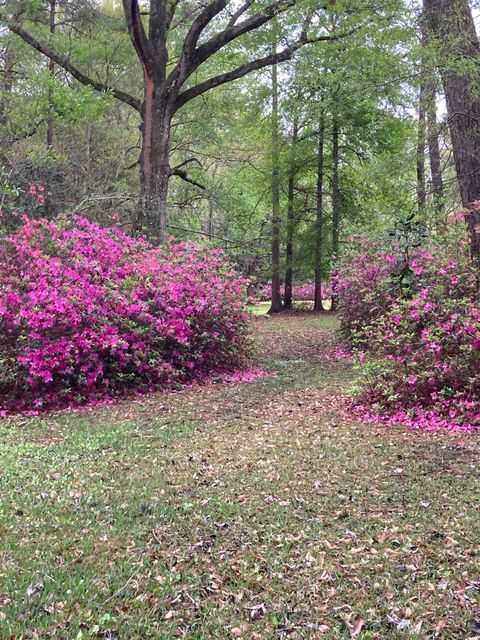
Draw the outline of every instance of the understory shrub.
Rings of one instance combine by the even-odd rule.
[[[13,236],[0,242],[0,412],[63,407],[77,403],[92,402],[131,389],[142,391],[157,386],[201,377],[212,371],[233,370],[245,363],[249,352],[248,314],[245,308],[245,283],[232,269],[219,250],[209,250],[190,244],[170,244],[165,248],[155,248],[143,240],[133,239],[116,228],[104,229],[80,217],[49,222],[25,219],[24,226]]]
[[[361,376],[359,394],[356,401],[359,409],[372,417],[406,423],[413,426],[467,428],[480,427],[480,309],[476,288],[476,275],[463,242],[453,245],[445,242],[441,244],[432,243],[431,252],[416,248],[409,254],[409,287],[402,289],[398,284],[399,256],[376,252],[363,252],[360,259],[342,267],[339,272],[340,312],[343,331],[358,357]],[[402,258],[402,270],[406,261]]]

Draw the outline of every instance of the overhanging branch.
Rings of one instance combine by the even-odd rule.
[[[7,26],[9,30],[17,35],[33,48],[57,64],[83,85],[92,87],[95,90],[102,93],[110,93],[117,99],[127,104],[138,111],[142,108],[140,101],[131,95],[106,84],[97,81],[87,76],[71,63],[69,59],[61,53],[42,43],[18,24],[4,15],[0,13],[0,20]]]
[[[320,36],[313,38],[309,38],[304,30],[297,41],[286,47],[282,50],[244,64],[228,72],[215,76],[188,89],[179,94],[175,104],[175,109],[177,110],[191,100],[212,89],[243,77],[253,71],[258,70],[279,63],[289,60],[299,49],[306,45],[321,42],[336,41],[357,32],[360,26],[347,32],[324,36]]]
[[[179,177],[184,181],[197,187],[203,190],[207,188],[202,184],[189,177],[186,171],[183,169],[177,167],[170,170],[170,176],[174,175]]]

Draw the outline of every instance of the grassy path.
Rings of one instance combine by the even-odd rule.
[[[466,639],[480,637],[480,602],[478,438],[423,433],[351,423],[337,415],[342,395],[348,390],[352,375],[347,365],[326,358],[333,341],[334,319],[299,316],[256,320],[261,364],[278,374],[249,383],[211,385],[158,394],[90,412],[32,419],[3,420],[0,427],[0,639],[30,638],[192,639],[229,638],[418,638]]]

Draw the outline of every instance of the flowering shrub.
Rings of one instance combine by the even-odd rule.
[[[292,299],[295,301],[314,301],[314,283],[298,285],[292,286]],[[271,285],[263,285],[257,294],[257,298],[261,301],[269,301],[271,298]],[[322,299],[326,300],[326,299],[330,298],[330,293],[328,289],[325,285],[322,285]],[[281,289],[282,298],[284,298],[284,288]]]
[[[475,277],[467,261],[460,265],[451,260],[444,266],[432,259],[430,264],[423,268],[429,283],[411,298],[397,299],[383,316],[374,321],[368,331],[374,358],[364,364],[365,388],[363,399],[389,413],[404,412],[407,418],[417,418],[423,424],[431,411],[452,424],[480,425],[480,307],[473,297]]]
[[[453,260],[444,244],[442,252],[432,249],[432,253],[418,249],[412,253],[409,263],[413,278],[413,286],[406,291],[392,289],[392,276],[398,263],[395,256],[376,253],[374,257],[364,254],[341,269],[338,286],[342,324],[358,357],[361,382],[356,411],[373,420],[391,420],[417,427],[467,429],[480,427],[480,308],[476,294],[476,279],[473,267],[461,245],[451,249],[457,253]]]
[[[376,244],[364,238],[351,237],[350,241],[355,243],[342,261],[333,279],[332,285],[337,299],[337,308],[341,323],[341,336],[350,343],[354,341],[364,343],[367,338],[366,327],[370,325],[372,321],[384,314],[393,300],[394,296],[389,286],[389,280],[394,270],[397,261],[395,257],[387,254]]]
[[[202,376],[211,371],[232,370],[241,365],[248,356],[248,316],[244,303],[244,283],[232,270],[218,250],[206,250],[185,242],[158,250],[142,240],[135,240],[116,229],[103,229],[82,218],[76,217],[71,220],[33,221],[26,218],[24,227],[0,244],[0,411],[52,408],[101,399],[128,389],[143,389]]]

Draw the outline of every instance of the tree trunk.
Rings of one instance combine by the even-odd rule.
[[[284,309],[288,310],[292,309],[293,270],[293,241],[295,226],[295,214],[294,201],[295,187],[296,165],[296,146],[298,138],[298,117],[294,116],[291,145],[291,155],[289,171],[288,186],[287,226],[286,257],[285,289],[284,294]]]
[[[418,211],[420,214],[424,213],[426,202],[426,181],[425,177],[426,137],[426,92],[425,71],[424,64],[422,64],[418,108],[417,150],[416,157],[417,181],[417,199]]]
[[[50,87],[48,91],[48,98],[49,106],[47,124],[47,132],[46,145],[49,150],[53,148],[54,126],[54,109],[52,101],[52,88]],[[52,37],[55,32],[56,0],[50,0],[49,13],[49,30]],[[50,80],[53,82],[55,70],[55,64],[52,59],[48,59],[48,71],[50,76]]]
[[[471,11],[468,0],[424,0],[424,9],[429,35],[439,48],[439,66],[444,88],[454,158],[463,206],[467,209],[467,221],[470,238],[471,253],[480,270],[480,215],[476,207],[472,207],[472,203],[480,200],[480,96],[478,90],[478,79],[480,70],[479,43]]]
[[[434,73],[431,72],[428,82],[427,111],[427,121],[428,141],[429,159],[431,175],[433,202],[436,212],[441,215],[445,212],[443,180],[441,166],[441,162],[439,138],[439,130],[437,120],[437,107],[436,103],[437,97],[437,81]]]
[[[325,127],[323,110],[321,111],[319,123],[317,159],[316,201],[316,216],[315,239],[315,273],[314,306],[314,311],[320,312],[324,311],[322,299],[322,267],[323,235],[323,182],[324,160],[324,133]]]
[[[278,94],[279,90],[278,83],[277,66],[275,63],[272,67],[271,80],[272,78],[272,244],[271,267],[271,304],[268,314],[282,312],[282,300],[280,288],[280,196],[279,173],[279,139]]]
[[[141,187],[140,198],[137,213],[136,227],[138,231],[146,231],[151,239],[161,244],[165,242],[167,234],[167,213],[168,185],[171,174],[170,162],[171,130],[172,109],[162,96],[161,89],[155,85],[153,79],[146,76],[141,128],[142,135],[141,166]]]
[[[332,265],[331,272],[333,277],[336,272],[336,267],[339,255],[339,235],[340,223],[341,195],[339,183],[339,126],[337,117],[334,115],[332,129]],[[332,299],[331,308],[333,312],[336,308],[337,304],[336,296],[332,289]]]
[[[203,186],[189,178],[183,168],[191,159],[171,169],[169,162],[172,116],[187,103],[213,89],[244,77],[253,72],[291,59],[299,49],[318,40],[309,34],[307,28],[299,30],[298,37],[267,55],[262,54],[216,75],[197,73],[198,69],[212,57],[246,34],[260,30],[292,8],[295,2],[275,3],[249,11],[253,2],[241,3],[227,21],[222,13],[231,0],[210,0],[185,16],[182,8],[182,34],[178,33],[176,14],[179,1],[152,0],[144,2],[137,0],[122,0],[124,15],[129,36],[142,68],[144,80],[144,98],[142,102],[132,95],[94,77],[89,77],[72,63],[71,59],[25,30],[18,22],[18,13],[8,17],[1,11],[2,20],[8,28],[30,46],[61,67],[80,83],[102,93],[107,93],[136,110],[141,116],[142,145],[140,178],[141,184],[139,203],[136,214],[135,228],[145,230],[162,242],[166,237],[168,181],[173,174],[198,187]],[[272,216],[274,223],[273,237],[279,236],[278,207]],[[173,51],[168,37],[173,30],[179,47]],[[320,37],[326,41],[350,35],[347,33]],[[275,293],[272,308],[277,306],[279,296]],[[279,255],[274,261],[279,264]]]
[[[433,203],[436,213],[440,215],[444,213],[444,197],[439,138],[439,130],[437,120],[437,84],[438,84],[436,71],[428,62],[428,57],[424,55],[422,61],[421,76],[421,81],[425,86],[426,132],[431,178],[431,187]],[[426,16],[422,14],[420,22],[422,47],[425,49],[424,53],[428,53],[429,35],[428,28],[426,22]]]
[[[13,85],[13,69],[15,61],[15,53],[11,49],[7,43],[4,55],[4,67],[2,71],[3,79],[0,100],[0,165],[9,165],[7,154],[11,144],[11,137],[9,112],[11,100],[11,96]]]

